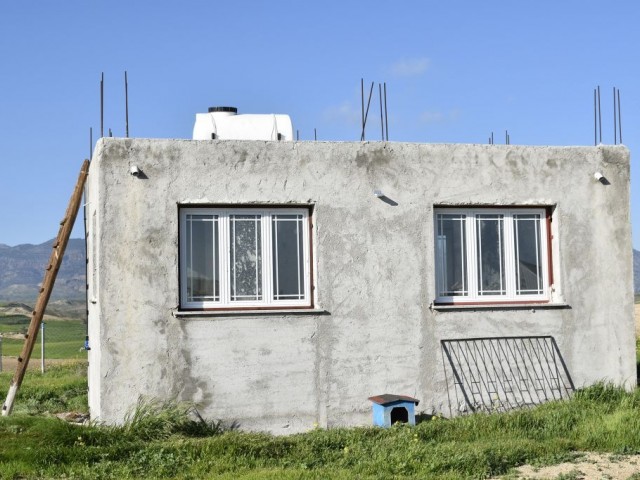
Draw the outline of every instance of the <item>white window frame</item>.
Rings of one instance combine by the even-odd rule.
[[[221,309],[226,310],[300,308],[313,308],[312,295],[312,283],[310,225],[310,208],[267,207],[192,207],[181,205],[179,211],[180,267],[179,271],[180,285],[180,309],[191,310]],[[220,282],[219,300],[197,301],[187,301],[187,249],[186,244],[188,214],[203,215],[216,215],[218,220],[218,274]],[[261,274],[262,286],[262,300],[231,301],[230,219],[231,215],[260,215],[262,270]],[[304,295],[302,299],[276,299],[274,295],[272,241],[272,218],[277,215],[302,215],[303,275]]]
[[[549,267],[550,247],[548,225],[549,213],[547,208],[510,208],[476,207],[462,208],[434,207],[434,244],[436,304],[460,304],[541,303],[549,301],[551,288]],[[477,215],[503,215],[505,295],[480,295],[478,281],[477,220]],[[442,259],[439,249],[438,228],[438,220],[440,214],[464,215],[466,263],[464,267],[466,274],[466,295],[440,295],[439,284],[444,275],[442,265]],[[518,294],[516,286],[517,282],[517,270],[514,240],[515,230],[513,224],[513,215],[540,215],[538,224],[540,231],[540,259],[542,286],[542,294]]]

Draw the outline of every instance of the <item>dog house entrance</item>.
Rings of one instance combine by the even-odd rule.
[[[420,402],[417,399],[407,396],[391,394],[384,394],[368,397],[372,404],[373,425],[389,428],[393,423],[405,423],[411,425],[415,425],[415,406]]]
[[[391,424],[400,423],[408,423],[409,417],[407,409],[404,407],[399,406],[393,408],[390,413]]]

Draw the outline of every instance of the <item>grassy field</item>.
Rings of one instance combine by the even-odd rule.
[[[20,315],[10,315],[4,316],[0,315],[0,333],[26,333],[29,323],[30,319],[28,317]]]
[[[536,408],[507,414],[475,415],[448,420],[438,418],[420,423],[414,428],[398,425],[390,429],[366,428],[315,430],[305,434],[281,437],[235,431],[218,424],[195,420],[188,406],[148,404],[142,406],[126,425],[118,427],[71,425],[42,413],[86,408],[86,363],[76,363],[56,368],[47,374],[29,373],[16,403],[15,416],[0,417],[0,478],[95,478],[102,479],[155,478],[291,479],[322,478],[368,479],[417,478],[449,479],[480,478],[506,473],[513,467],[526,463],[544,465],[575,458],[575,451],[597,451],[623,454],[640,453],[640,390],[630,393],[616,388],[599,385],[577,392],[571,400],[543,405]],[[0,395],[5,396],[9,376],[3,373],[0,377]]]
[[[49,320],[45,322],[45,359],[69,359],[86,360],[87,356],[86,351],[82,349],[86,331],[86,325],[80,320]],[[20,353],[24,343],[24,338],[8,338],[7,335],[14,334],[18,337],[26,333],[30,319],[20,315],[0,316],[0,334],[4,335],[2,345],[2,355],[17,357]],[[32,359],[40,359],[40,339],[38,339],[32,355]]]

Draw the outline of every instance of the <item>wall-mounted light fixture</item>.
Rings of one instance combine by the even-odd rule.
[[[134,176],[139,176],[141,171],[140,170],[138,166],[134,165],[132,165],[129,169],[129,173]]]
[[[385,195],[381,190],[377,189],[373,192],[375,196],[376,197],[378,198],[385,197]]]
[[[594,174],[594,177],[596,181],[604,185],[610,185],[610,183],[606,177],[600,171],[596,171]]]

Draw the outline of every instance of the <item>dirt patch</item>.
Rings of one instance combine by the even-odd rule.
[[[31,319],[33,309],[27,305],[21,304],[8,304],[4,306],[0,306],[0,316],[23,316]],[[43,317],[44,321],[51,320],[58,320],[61,318],[55,314],[49,313],[45,313]]]
[[[18,364],[17,357],[12,357],[4,356],[1,358],[2,364],[2,372],[15,372]],[[45,369],[50,366],[74,362],[73,360],[65,359],[45,359]],[[40,359],[31,359],[28,366],[28,370],[41,370],[41,364]]]
[[[615,480],[626,480],[632,478],[640,478],[640,455],[623,455],[586,453],[581,455],[574,461],[557,465],[537,468],[528,465],[520,467],[513,473],[496,478],[513,480],[536,479],[550,479],[563,478],[575,480],[598,480],[602,479]]]
[[[23,333],[4,333],[1,335],[3,340],[4,339],[9,339],[25,341],[25,334]]]

